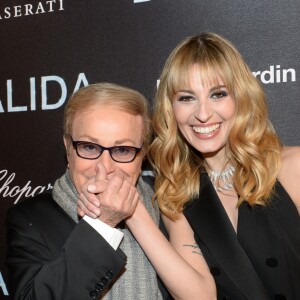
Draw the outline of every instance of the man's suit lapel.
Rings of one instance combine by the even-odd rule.
[[[191,226],[194,231],[196,240],[200,240],[205,246],[218,264],[222,268],[221,272],[225,272],[227,276],[246,297],[250,299],[267,299],[266,293],[261,282],[251,264],[246,254],[238,242],[237,236],[231,223],[210,181],[207,179],[202,182],[199,199],[194,199],[190,205],[186,208],[184,213]],[[206,177],[206,173],[200,175]]]

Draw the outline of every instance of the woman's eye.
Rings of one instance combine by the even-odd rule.
[[[182,96],[178,97],[178,101],[183,102],[189,102],[195,99],[191,96],[184,95],[186,96]]]
[[[211,96],[212,99],[220,99],[229,95],[228,94],[226,91],[217,91],[219,92],[214,92]]]

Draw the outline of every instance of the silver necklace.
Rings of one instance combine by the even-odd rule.
[[[235,172],[235,168],[233,166],[229,166],[228,168],[223,171],[221,171],[209,170],[208,175],[214,187],[218,192],[222,192],[224,190],[228,191],[233,189],[232,178]]]

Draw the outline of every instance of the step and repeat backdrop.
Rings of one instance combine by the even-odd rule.
[[[295,0],[255,0],[147,0],[45,0],[41,1],[25,0],[2,0],[0,6],[0,206],[0,299],[10,299],[5,264],[6,241],[4,219],[8,208],[27,198],[52,188],[55,180],[65,172],[66,162],[62,136],[62,122],[63,110],[69,96],[80,87],[93,83],[102,81],[118,83],[136,89],[142,93],[152,102],[160,72],[169,53],[183,38],[205,31],[212,31],[220,34],[232,41],[243,55],[256,77],[262,82],[268,97],[270,118],[283,142],[288,145],[300,145],[300,123],[299,119],[300,107],[300,2]]]

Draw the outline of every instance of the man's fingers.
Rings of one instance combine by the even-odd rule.
[[[83,187],[82,191],[83,193],[87,192],[93,194],[98,194],[102,193],[106,190],[108,182],[103,180],[99,181],[97,181],[89,183]]]
[[[139,194],[134,186],[124,172],[119,170],[107,178],[107,171],[103,165],[99,164],[98,167],[98,172],[93,181],[89,180],[83,187],[78,204],[78,211],[80,215],[85,214],[93,218],[97,218],[113,227],[117,225],[121,221],[132,215],[135,209],[139,199]]]
[[[89,194],[89,196],[90,200],[89,200],[85,197],[84,193],[81,193],[79,197],[78,204],[79,208],[86,214],[93,218],[97,217],[99,216],[101,211],[99,210],[100,203],[97,198],[94,194]],[[96,205],[92,203],[96,203],[98,205]]]
[[[95,179],[96,181],[101,180],[99,181],[103,180],[106,181],[107,179],[107,171],[105,165],[99,162],[96,167],[96,174]]]
[[[77,208],[77,212],[80,217],[82,217],[86,214],[85,213],[79,206],[78,204]]]
[[[120,189],[122,186],[125,179],[125,176],[123,172],[119,170],[117,170],[113,175],[113,176],[109,178],[108,185],[109,188],[107,190],[113,191],[117,194],[118,194]]]
[[[77,209],[78,215],[82,217],[86,215],[92,218],[97,218],[97,216],[91,212],[87,210],[81,201],[79,200],[77,205]]]

